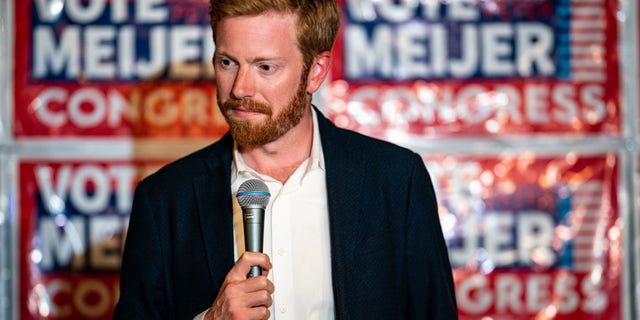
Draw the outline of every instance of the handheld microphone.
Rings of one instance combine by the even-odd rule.
[[[242,183],[239,187],[236,197],[243,212],[244,238],[245,242],[245,251],[254,252],[263,252],[263,241],[264,221],[265,209],[269,201],[270,195],[268,188],[263,181],[256,179],[251,179]],[[250,271],[247,277],[254,277],[262,274],[262,269],[258,266],[252,266]]]

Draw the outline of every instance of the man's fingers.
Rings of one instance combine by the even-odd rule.
[[[250,278],[239,281],[225,283],[225,284],[213,304],[211,309],[215,319],[219,317],[224,318],[261,319],[269,319],[269,313],[268,309],[273,303],[271,294],[274,292],[274,284],[263,275],[258,277]]]
[[[266,276],[260,276],[258,277],[250,278],[235,282],[228,282],[224,287],[222,292],[224,295],[225,301],[236,297],[245,295],[253,292],[262,291],[270,295],[274,292],[274,286],[272,282],[268,280]]]
[[[272,294],[274,291],[274,287],[273,283],[269,280],[268,280],[266,276],[261,276],[248,279],[245,283],[245,290],[248,292],[252,292],[261,290],[265,291],[269,294]]]
[[[241,296],[237,296],[228,300],[228,305],[230,309],[240,308],[269,307],[273,304],[271,293],[265,290],[260,290],[258,291],[253,291]]]
[[[211,317],[215,319],[240,318],[245,319],[268,319],[270,315],[268,309],[273,303],[271,295],[274,293],[274,285],[266,276],[272,266],[268,256],[262,253],[250,252],[246,252],[241,255],[227,275],[221,289],[210,310]],[[263,268],[263,275],[257,277],[247,278],[251,266],[259,266]]]
[[[250,270],[252,266],[260,266],[263,271],[263,275],[267,275],[272,266],[268,256],[264,253],[252,252],[244,252],[239,258],[236,262],[234,266],[230,271],[227,276],[227,281],[237,281],[245,279]]]

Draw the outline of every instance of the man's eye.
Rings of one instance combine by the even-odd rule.
[[[233,61],[227,58],[218,58],[217,60],[219,65],[222,67],[229,67],[233,65]]]
[[[260,65],[259,67],[262,71],[267,72],[273,72],[275,70],[275,66],[271,65],[266,65],[266,64],[264,65]]]

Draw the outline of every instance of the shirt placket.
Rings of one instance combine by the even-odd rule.
[[[291,246],[292,241],[291,222],[292,209],[290,199],[291,195],[291,191],[285,184],[273,203],[271,220],[272,252],[273,271],[274,281],[277,285],[274,296],[274,305],[275,319],[295,319],[294,308],[295,303],[293,273],[292,247]]]

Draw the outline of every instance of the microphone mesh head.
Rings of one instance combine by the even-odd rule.
[[[241,208],[252,206],[259,206],[265,209],[269,201],[270,195],[268,188],[264,182],[260,180],[256,179],[251,179],[242,183],[239,187],[236,197]]]

